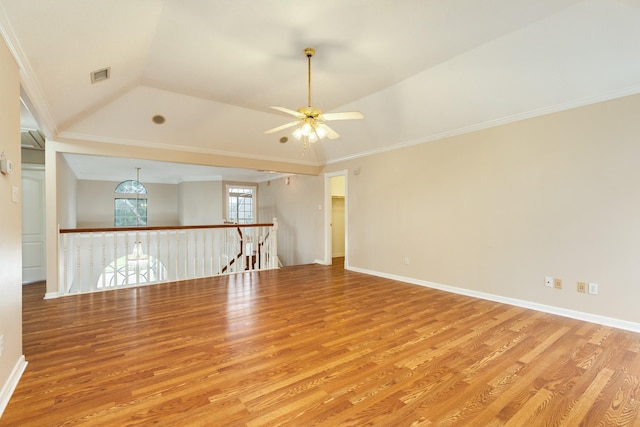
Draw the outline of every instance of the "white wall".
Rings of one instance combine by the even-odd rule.
[[[63,229],[66,228],[77,228],[77,202],[78,180],[62,154],[58,154],[56,181],[57,179],[57,206],[59,222],[59,227]]]
[[[271,222],[274,217],[278,219],[278,255],[283,265],[292,265],[312,263],[324,258],[323,242],[324,212],[324,179],[320,176],[292,175],[287,186],[283,177],[259,184],[259,222]]]
[[[206,181],[204,182],[184,182],[178,185],[178,205],[179,225],[223,224],[223,186],[222,181]]]
[[[360,173],[349,178],[349,263],[354,269],[438,284],[632,322],[640,322],[640,202],[640,119],[640,96],[633,96],[359,159],[328,167],[327,171],[360,168]],[[599,296],[576,293],[576,281],[599,283]],[[562,278],[564,289],[544,288],[545,275]]]
[[[77,228],[114,227],[114,200],[117,195],[114,191],[116,186],[122,181],[104,181],[78,180],[77,189]],[[147,189],[148,194],[141,197],[146,197],[148,201],[148,226],[169,226],[178,225],[178,187],[174,184],[143,183]]]
[[[12,189],[16,186],[19,192],[21,188],[20,110],[20,83],[18,69],[3,39],[0,37],[0,153],[4,152],[7,158],[13,162],[13,175],[0,175],[0,266],[0,335],[3,341],[3,353],[0,359],[0,416],[4,410],[12,392],[26,365],[22,353],[22,311],[21,202],[12,202]]]
[[[176,184],[143,183],[148,190],[148,194],[144,196],[148,199],[148,226],[157,226],[222,224],[222,183],[218,181],[208,181],[204,182],[187,182]],[[77,228],[105,227],[113,227],[113,212],[115,195],[114,190],[119,181],[103,181],[77,180],[77,207],[73,206],[77,213]]]

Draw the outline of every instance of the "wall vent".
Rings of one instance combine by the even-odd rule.
[[[100,82],[106,80],[110,78],[110,67],[109,67],[94,71],[91,74],[91,82],[92,84]]]

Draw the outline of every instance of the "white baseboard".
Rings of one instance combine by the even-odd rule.
[[[327,260],[323,260],[317,259],[313,261],[314,264],[325,265],[332,265],[332,259],[336,257],[332,257],[331,259]],[[335,256],[338,257],[342,257],[339,255]]]
[[[47,292],[48,293],[45,293],[44,297],[45,301],[47,299],[54,299],[58,297],[58,293],[56,292]]]
[[[15,389],[27,365],[24,355],[22,355],[18,360],[7,381],[3,386],[0,392],[0,418],[4,412]]]
[[[525,308],[584,321],[603,325],[634,332],[640,332],[640,323],[632,322],[563,308],[492,294],[456,287],[425,281],[417,279],[348,266],[344,266],[347,270],[395,280],[449,292],[491,301]]]

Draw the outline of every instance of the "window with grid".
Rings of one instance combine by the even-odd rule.
[[[243,224],[256,223],[256,194],[257,188],[254,186],[247,186],[227,185],[227,220],[234,223]]]
[[[115,193],[121,194],[134,195],[133,197],[116,197],[114,200],[114,225],[123,227],[132,226],[147,226],[147,198],[140,198],[139,194],[147,194],[147,191],[143,184],[135,180],[128,180],[122,182],[116,186]]]

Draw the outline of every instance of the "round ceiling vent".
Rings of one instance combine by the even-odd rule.
[[[154,123],[159,125],[165,123],[166,119],[164,116],[160,115],[155,115],[151,118]]]

